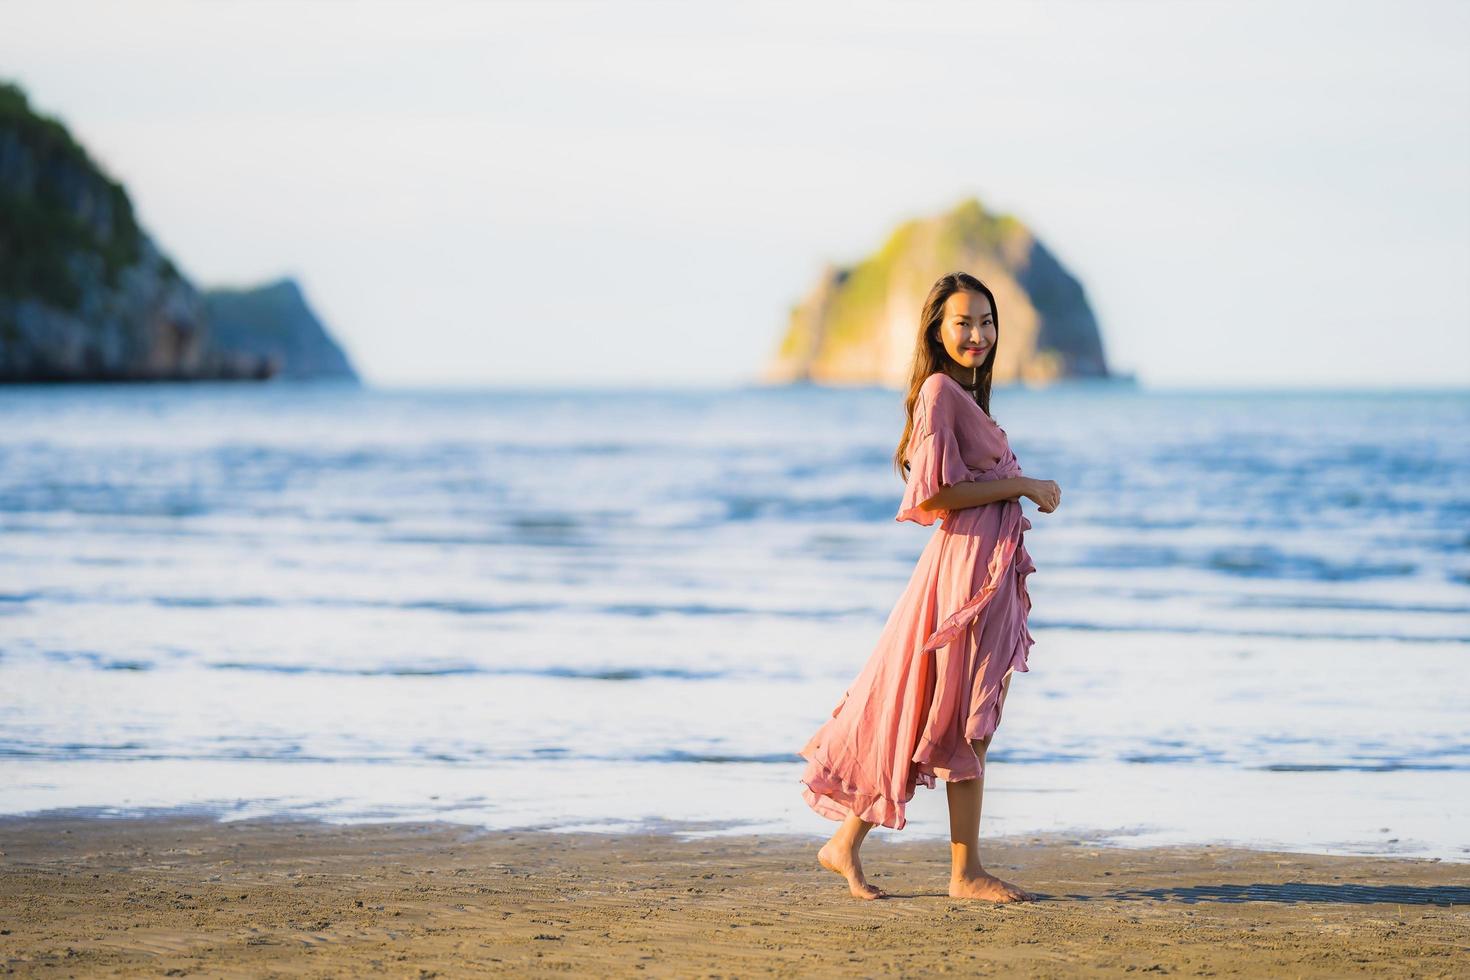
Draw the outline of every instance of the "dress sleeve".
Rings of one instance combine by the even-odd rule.
[[[942,403],[936,404],[931,391],[923,391],[915,405],[915,423],[908,450],[909,472],[902,501],[895,517],[896,521],[911,521],[926,526],[932,525],[944,512],[940,510],[925,510],[918,505],[933,496],[942,488],[971,478],[969,468],[962,458],[955,434],[953,417]]]

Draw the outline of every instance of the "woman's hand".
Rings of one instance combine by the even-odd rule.
[[[1022,496],[1032,499],[1043,513],[1050,513],[1054,511],[1060,502],[1060,488],[1056,481],[1036,479],[1030,479],[1026,488],[1023,492]]]

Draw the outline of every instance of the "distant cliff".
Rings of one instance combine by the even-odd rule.
[[[221,309],[231,317],[216,329],[207,301],[143,232],[124,187],[105,175],[59,121],[34,113],[20,87],[0,82],[0,381],[182,380],[310,375],[319,366],[323,374],[356,376],[305,306],[293,284],[288,289],[295,302],[239,306],[228,293]]]
[[[762,381],[777,383],[805,380],[820,383],[899,386],[908,379],[922,304],[933,282],[948,271],[969,271],[993,289],[999,309],[1000,337],[994,372],[996,384],[1019,380],[1037,384],[1065,377],[1109,377],[1098,326],[1080,284],[1014,216],[988,214],[973,197],[940,216],[912,220],[899,226],[877,252],[846,269],[831,265],[792,312],[777,352],[762,374]]]
[[[214,343],[222,348],[272,360],[280,365],[280,375],[290,378],[332,377],[357,378],[356,374],[344,352],[335,344],[309,307],[297,283],[288,278],[250,289],[210,289],[204,293],[205,311]]]

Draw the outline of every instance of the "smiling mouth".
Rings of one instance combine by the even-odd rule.
[[[966,347],[965,349],[970,352],[975,353],[982,353],[989,348]]]

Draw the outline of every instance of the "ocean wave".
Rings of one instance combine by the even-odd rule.
[[[582,680],[631,681],[654,679],[699,680],[714,680],[738,676],[740,672],[725,670],[699,670],[671,667],[630,667],[512,666],[444,665],[440,666],[368,665],[350,667],[329,665],[284,664],[242,661],[215,661],[202,664],[208,669],[286,674],[308,674],[374,677],[439,677],[472,675],[495,676],[524,676]]]

